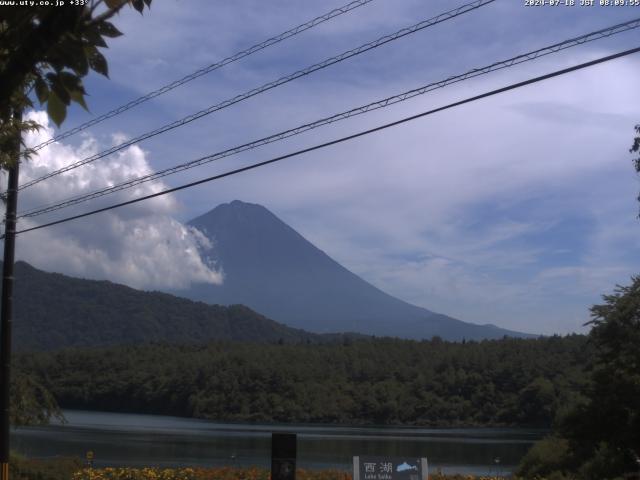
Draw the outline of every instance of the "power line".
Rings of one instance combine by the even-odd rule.
[[[250,170],[280,161],[351,140],[380,131],[449,109],[502,93],[592,66],[640,52],[640,46],[628,50],[563,69],[481,94],[456,102],[363,131],[277,157],[220,174],[209,177],[134,199],[55,221],[17,231],[16,235],[60,224],[118,208],[189,188]]]
[[[253,46],[200,69],[194,72],[121,106],[37,145],[33,149],[37,151],[52,143],[66,138],[124,112],[200,77],[211,72],[285,40],[332,19],[369,3],[374,0],[356,0],[324,14]]]
[[[396,32],[342,53],[306,68],[295,72],[241,94],[166,125],[110,148],[104,151],[86,158],[30,181],[19,187],[22,190],[47,179],[97,160],[137,143],[179,127],[217,111],[223,109],[274,88],[327,67],[411,34],[479,8],[495,1],[496,0],[476,0],[472,2],[400,30]]]
[[[415,89],[324,118],[238,146],[140,177],[125,181],[103,189],[69,198],[61,202],[33,208],[19,214],[18,218],[33,217],[81,203],[164,177],[249,150],[294,136],[313,129],[395,104],[440,88],[498,70],[529,61],[569,48],[640,27],[640,18],[602,29],[530,52],[513,57],[506,60],[499,61],[485,67],[473,69],[462,74],[451,76],[443,80]]]

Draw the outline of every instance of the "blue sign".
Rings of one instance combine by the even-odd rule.
[[[362,456],[355,456],[353,459],[353,480],[427,480],[428,476],[428,463],[426,458],[404,457],[384,457]]]

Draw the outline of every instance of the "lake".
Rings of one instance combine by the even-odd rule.
[[[360,427],[313,425],[228,424],[195,419],[162,416],[65,410],[66,424],[54,424],[42,427],[24,427],[12,431],[12,449],[32,457],[77,456],[84,458],[87,451],[94,451],[94,466],[248,466],[253,465],[270,467],[270,432],[289,432],[298,434],[298,467],[310,469],[334,468],[351,471],[353,455],[380,455],[428,458],[430,471],[440,469],[444,472],[482,475],[510,473],[534,441],[542,437],[546,431],[538,430],[492,428],[434,429],[403,427]]]

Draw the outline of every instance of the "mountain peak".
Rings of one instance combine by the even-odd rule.
[[[253,226],[253,228],[262,228],[271,223],[277,223],[284,227],[288,227],[282,222],[266,208],[261,205],[238,200],[234,200],[228,203],[223,203],[217,206],[208,212],[190,221],[189,223],[199,228],[203,228],[208,230],[215,225],[242,225],[246,228]]]
[[[204,233],[212,242],[213,248],[202,253],[225,271],[225,282],[219,286],[206,284],[192,286],[190,290],[179,292],[187,297],[209,303],[232,304],[239,303],[244,304],[263,314],[292,326],[320,333],[343,331],[413,338],[427,338],[438,335],[446,339],[468,339],[499,338],[505,335],[520,336],[515,332],[466,323],[407,303],[378,289],[339,264],[263,206],[235,200],[221,205],[188,223]]]
[[[227,205],[238,208],[245,207],[259,207],[264,209],[265,208],[260,205],[242,201],[237,199],[234,200],[227,204],[221,204],[223,205]]]
[[[258,204],[241,201],[236,199],[228,203],[223,203],[218,205],[214,208],[202,216],[202,217],[214,214],[218,214],[222,212],[229,211],[265,212],[270,213],[268,209],[263,206]]]
[[[306,242],[299,234],[262,205],[245,202],[238,200],[231,201],[233,202],[220,204],[205,214],[191,220],[189,224],[196,227],[212,239],[222,249],[229,241],[231,246],[237,242],[241,242],[244,246],[246,255],[251,255],[252,243],[257,238],[270,243],[274,248],[276,242],[284,245],[297,242],[301,239]]]

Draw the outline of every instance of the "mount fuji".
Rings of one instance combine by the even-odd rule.
[[[235,200],[221,205],[189,222],[211,240],[212,247],[201,252],[204,257],[212,260],[223,269],[225,277],[222,285],[196,284],[185,290],[173,292],[178,295],[212,304],[242,304],[285,325],[317,333],[338,332],[354,332],[372,335],[419,339],[427,339],[437,335],[446,340],[473,340],[501,338],[505,336],[528,337],[533,335],[503,329],[491,324],[482,325],[466,322],[416,306],[385,293],[336,262],[263,206]]]

